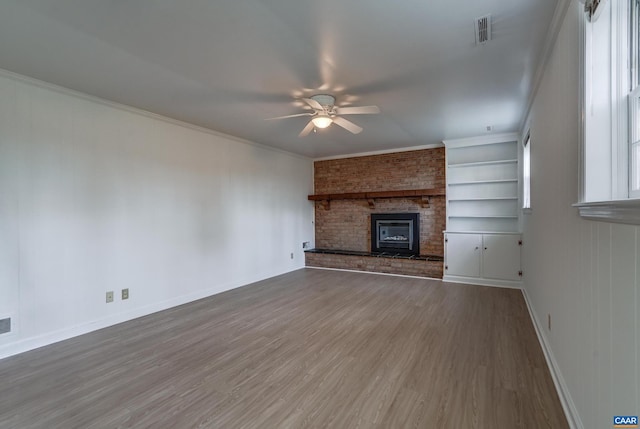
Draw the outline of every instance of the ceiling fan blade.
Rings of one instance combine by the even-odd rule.
[[[358,134],[362,132],[363,128],[357,125],[352,122],[340,117],[333,117],[333,122],[337,125],[344,128],[354,134]]]
[[[336,107],[336,113],[341,115],[356,114],[376,114],[380,113],[380,109],[376,106],[364,106],[342,107]]]
[[[314,125],[312,121],[309,121],[309,122],[301,132],[300,131],[299,137],[303,137],[308,135],[314,128]]]
[[[302,98],[303,102],[304,101],[310,106],[314,109],[323,111],[324,109],[322,105],[318,102],[315,100],[308,98]]]
[[[304,113],[296,114],[281,116],[279,117],[267,118],[264,120],[273,120],[289,118],[295,117],[306,116],[311,116],[315,113],[310,112],[306,112]]]

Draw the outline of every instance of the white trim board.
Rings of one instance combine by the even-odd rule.
[[[542,350],[544,355],[554,383],[570,429],[584,429],[584,426],[579,416],[576,406],[572,399],[567,386],[554,355],[550,347],[543,328],[538,319],[529,299],[525,288],[522,288],[522,293],[533,324]]]
[[[368,274],[419,279],[433,280],[440,281],[444,283],[449,283],[464,284],[478,286],[485,286],[501,288],[518,289],[522,289],[522,283],[520,282],[499,280],[492,280],[473,278],[454,276],[446,276],[442,279],[438,278],[415,276],[367,271],[333,268],[323,267],[305,266],[305,268],[322,270],[326,270]]]
[[[481,234],[504,235],[521,235],[522,233],[518,231],[476,231],[478,230],[472,231],[452,231],[446,230],[442,232],[444,233],[442,234]],[[452,200],[455,201],[466,201],[464,200]]]
[[[152,314],[202,299],[211,297],[227,291],[250,285],[257,282],[305,268],[303,267],[296,267],[274,275],[261,275],[247,283],[240,283],[232,282],[174,298],[116,314],[69,328],[64,329],[38,336],[26,338],[17,342],[0,347],[0,360],[12,356],[79,336]]]
[[[471,277],[456,276],[448,275],[444,275],[442,282],[457,283],[501,288],[518,289],[522,289],[522,282],[520,281],[501,280],[495,279],[490,279]]]
[[[515,133],[506,133],[483,136],[479,136],[461,139],[443,140],[443,144],[449,149],[454,148],[459,148],[473,146],[485,145],[502,143],[517,142],[519,141],[519,134],[514,132]]]
[[[326,157],[314,158],[313,161],[322,161],[329,160],[350,158],[370,156],[387,154],[394,153],[414,151],[439,148],[444,147],[442,143],[435,143],[437,144],[432,144],[415,146],[381,150],[338,155],[328,156]]]
[[[218,137],[227,139],[252,146],[284,154],[306,160],[312,160],[312,158],[263,144],[244,139],[190,123],[151,112],[88,94],[68,88],[19,74],[0,68],[0,77],[3,77],[60,93],[69,96],[96,103],[142,116],[201,132]]]
[[[580,217],[591,220],[627,224],[640,225],[640,199],[627,199],[625,200],[618,200],[591,202],[585,202],[572,204],[578,209]]]

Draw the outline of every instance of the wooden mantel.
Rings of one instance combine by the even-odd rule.
[[[326,194],[316,194],[307,196],[309,201],[319,201],[324,202],[325,208],[330,209],[330,200],[345,200],[349,199],[362,200],[367,200],[371,208],[375,207],[374,199],[391,198],[410,198],[415,200],[424,207],[429,207],[429,197],[436,196],[445,196],[445,188],[430,188],[426,189],[399,190],[391,191],[364,192],[348,193]]]

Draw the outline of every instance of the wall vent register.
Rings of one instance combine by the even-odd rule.
[[[0,319],[0,334],[9,333],[11,330],[11,320],[10,318],[6,318],[4,319]]]

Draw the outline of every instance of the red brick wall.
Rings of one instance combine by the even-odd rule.
[[[364,192],[445,187],[445,152],[444,148],[414,151],[322,161],[314,162],[315,176],[315,194],[355,192]]]
[[[444,148],[424,150],[322,161],[316,161],[314,165],[316,194],[381,191],[432,188],[445,188],[445,155]],[[370,209],[366,200],[333,200],[328,211],[320,202],[316,203],[315,220],[316,248],[364,251],[370,251],[370,213],[413,212],[420,212],[420,254],[444,256],[443,237],[442,233],[446,225],[446,202],[444,196],[431,197],[431,205],[427,208],[423,208],[413,200],[404,198],[375,200],[375,209]]]

